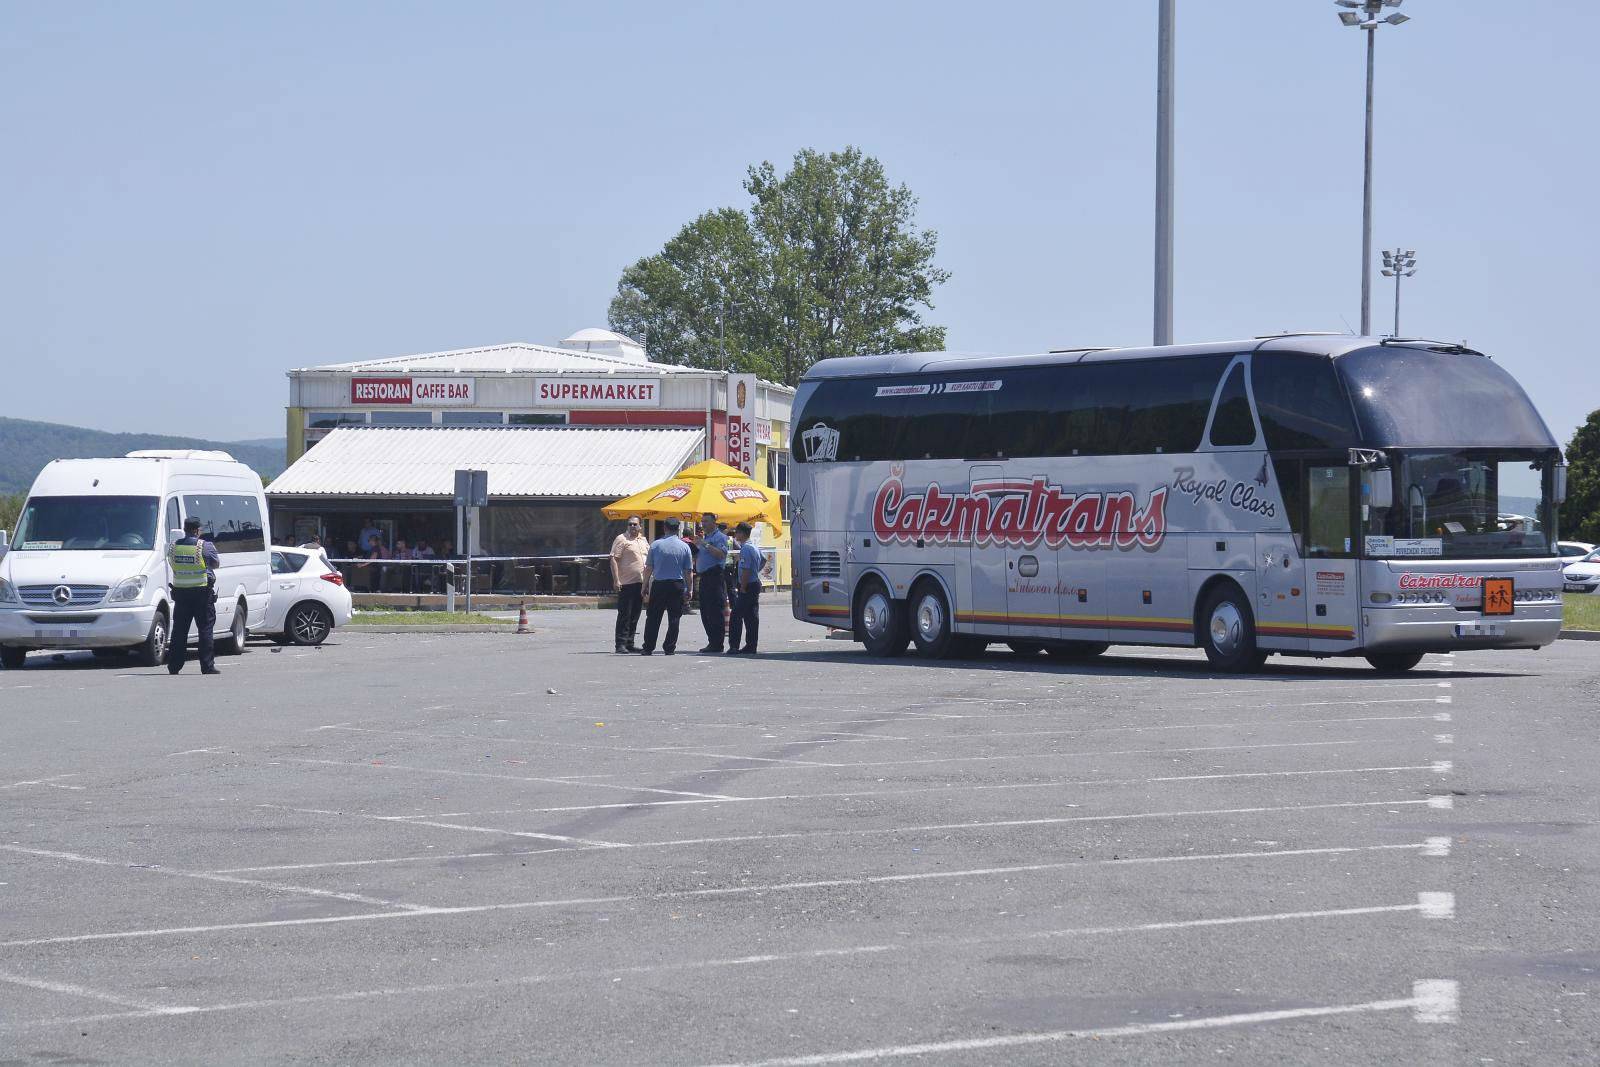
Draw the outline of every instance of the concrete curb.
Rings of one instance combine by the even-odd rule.
[[[450,625],[446,624],[412,625],[366,625],[352,624],[341,628],[343,632],[390,634],[433,634],[448,633],[471,634],[516,634],[516,623],[501,625],[473,624]],[[537,632],[530,628],[528,635]]]
[[[1563,639],[1587,641],[1600,641],[1600,631],[1563,629],[1559,634],[1559,638]]]

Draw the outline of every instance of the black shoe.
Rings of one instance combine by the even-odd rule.
[[[637,653],[642,656],[649,656],[653,655],[653,651],[648,649],[642,649]]]
[[[614,650],[616,654],[625,654],[630,650],[621,644],[615,646]]]
[[[643,650],[637,645],[631,643],[624,647],[628,653],[638,653]]]
[[[202,668],[201,675],[219,675],[222,673],[219,668],[213,667]]]
[[[181,672],[181,668],[175,668],[169,667],[168,669],[169,675],[176,676]]]
[[[722,646],[708,645],[699,650],[701,654],[719,654],[723,652]]]
[[[671,656],[675,655],[675,649],[663,649],[663,654],[667,656]]]

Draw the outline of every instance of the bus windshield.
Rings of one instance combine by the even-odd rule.
[[[90,550],[148,550],[155,547],[159,499],[151,497],[110,496],[49,496],[29,498],[19,522],[13,549],[17,551]]]
[[[1554,556],[1556,533],[1551,522],[1551,454],[1525,451],[1454,450],[1393,452],[1393,500],[1377,502],[1363,488],[1364,540],[1368,556],[1404,556],[1413,558],[1480,559]]]

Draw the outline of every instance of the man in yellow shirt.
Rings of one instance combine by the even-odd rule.
[[[610,557],[614,586],[617,591],[617,616],[615,628],[615,653],[639,652],[636,644],[637,625],[642,609],[642,587],[644,566],[649,544],[642,531],[642,523],[639,517],[629,517],[625,532],[617,536],[611,548]]]

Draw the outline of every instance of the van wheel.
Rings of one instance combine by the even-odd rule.
[[[236,606],[228,635],[215,643],[214,649],[217,654],[235,656],[243,653],[248,634],[246,626],[248,609],[245,601],[241,600]]]
[[[870,655],[882,657],[897,657],[904,652],[909,642],[903,605],[897,603],[890,597],[886,588],[877,579],[869,579],[862,587],[856,598],[854,613],[854,630]]]
[[[1243,595],[1234,585],[1222,584],[1209,596],[1199,618],[1202,627],[1201,642],[1208,660],[1214,669],[1230,673],[1250,672],[1259,669],[1268,655],[1257,649],[1253,614]]]
[[[1110,648],[1109,643],[1103,642],[1075,641],[1067,641],[1045,647],[1050,658],[1061,660],[1077,660],[1088,659],[1102,655]]]
[[[151,627],[144,642],[135,649],[136,660],[141,667],[156,667],[162,665],[166,657],[169,634],[167,617],[164,611],[158,610],[155,614]]]
[[[0,646],[0,667],[11,670],[23,669],[25,663],[27,649],[5,646]]]
[[[1423,653],[1369,653],[1364,657],[1374,669],[1386,674],[1395,674],[1407,672],[1416,666],[1423,658]]]
[[[1027,657],[1037,656],[1045,648],[1042,642],[1016,641],[1009,641],[1005,644],[1016,656]]]
[[[919,655],[931,659],[944,659],[958,654],[962,644],[954,633],[950,610],[942,590],[933,581],[924,581],[914,588],[910,599],[911,633]]]

